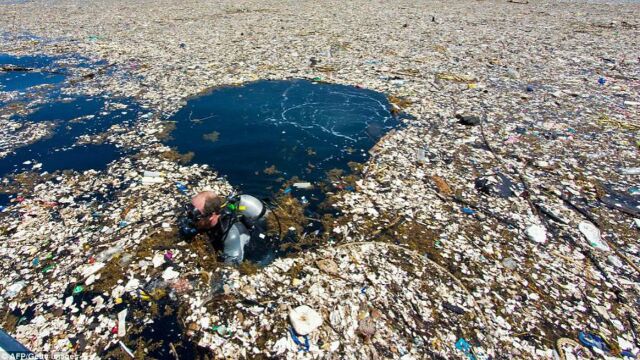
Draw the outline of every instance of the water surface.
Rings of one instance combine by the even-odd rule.
[[[302,181],[315,182],[324,178],[327,171],[336,168],[347,170],[350,161],[362,162],[366,160],[368,151],[385,132],[398,125],[398,120],[390,111],[391,107],[384,94],[351,86],[312,82],[307,80],[288,80],[284,81],[259,81],[236,87],[222,87],[202,96],[192,98],[173,118],[178,124],[168,144],[183,153],[194,152],[193,162],[209,164],[244,192],[263,197],[268,196],[280,187],[283,181],[296,177]]]
[[[28,123],[46,122],[51,125],[51,134],[25,146],[15,148],[13,152],[0,160],[0,177],[12,173],[30,170],[42,171],[71,170],[82,171],[90,169],[101,170],[105,169],[109,163],[122,155],[120,150],[110,144],[94,145],[76,145],[79,136],[97,134],[108,130],[112,125],[129,123],[136,120],[142,109],[131,99],[100,96],[69,95],[62,91],[74,67],[79,68],[104,67],[104,63],[89,63],[86,59],[76,56],[56,57],[43,55],[19,56],[0,54],[0,67],[33,69],[33,71],[0,72],[0,95],[16,90],[20,91],[15,101],[27,104],[20,107],[28,109],[26,115],[14,113],[10,116],[13,121]],[[0,106],[10,106],[10,102]],[[34,87],[45,84],[50,86]]]
[[[110,109],[111,100],[100,98],[76,97],[72,101],[64,100],[58,100],[48,104],[39,109],[32,114],[16,119],[24,121],[52,121],[55,127],[51,136],[26,146],[15,149],[13,153],[3,158],[0,164],[0,176],[13,172],[29,170],[37,163],[42,163],[41,171],[71,170],[82,171],[90,169],[102,170],[106,168],[108,163],[120,157],[120,153],[115,146],[106,144],[102,145],[75,145],[79,136],[101,133],[109,129],[112,125],[134,121],[139,113],[139,107],[124,99],[114,99],[119,100],[118,104],[127,104],[127,108],[114,110]]]
[[[28,56],[14,56],[6,54],[0,54],[0,91],[22,91],[34,86],[48,84],[54,84],[59,83],[65,80],[65,76],[62,69],[56,68],[55,63],[58,58],[40,55]],[[6,69],[18,69],[22,69],[19,71],[10,71]]]

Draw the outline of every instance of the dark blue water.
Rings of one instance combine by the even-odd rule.
[[[60,120],[67,121],[72,119],[90,115],[97,114],[105,104],[105,100],[100,98],[79,97],[73,98],[59,99],[41,106],[34,112],[27,117],[28,121],[39,122],[43,121]]]
[[[0,69],[8,67],[19,67],[33,69],[32,71],[0,71],[0,91],[23,91],[31,87],[38,85],[60,83],[66,79],[63,70],[56,67],[55,62],[57,58],[39,55],[33,56],[13,56],[5,54],[0,54]]]
[[[50,69],[54,67],[54,65],[60,58],[58,57],[42,55],[25,55],[19,56],[1,53],[0,54],[0,65],[13,65],[17,66],[34,68],[39,69]]]
[[[78,136],[103,132],[113,125],[134,121],[139,114],[139,109],[136,104],[118,99],[120,103],[128,103],[128,108],[123,110],[109,110],[109,100],[101,98],[77,97],[70,101],[66,100],[57,100],[42,107],[32,114],[17,119],[28,121],[53,121],[56,125],[53,135],[48,138],[40,140],[28,146],[16,149],[13,154],[8,155],[0,161],[0,176],[13,172],[31,169],[34,163],[42,163],[42,168],[38,171],[46,171],[50,172],[67,169],[81,171],[92,169],[100,170],[105,169],[108,163],[118,158],[121,154],[116,147],[111,145],[93,145],[73,146]],[[32,164],[22,164],[28,161]]]
[[[89,145],[75,146],[78,136],[104,132],[115,124],[134,122],[140,114],[140,107],[130,99],[65,95],[61,91],[69,74],[69,67],[103,67],[104,63],[88,64],[85,58],[69,57],[26,56],[18,57],[0,54],[0,66],[8,64],[35,69],[42,72],[26,72],[22,73],[0,72],[0,92],[18,88],[27,94],[36,97],[27,107],[32,110],[28,115],[15,115],[11,118],[16,121],[53,123],[54,129],[51,136],[37,141],[27,146],[18,148],[12,153],[0,160],[0,178],[12,172],[19,172],[33,169],[34,164],[41,163],[41,167],[34,169],[38,171],[74,170],[81,171],[91,169],[100,170],[105,169],[110,162],[120,157],[121,153],[114,145]],[[53,72],[62,77],[45,79],[30,75],[41,74]],[[45,83],[55,85],[34,91],[33,85],[40,85]]]
[[[8,203],[9,205],[10,200],[10,196],[8,194],[0,193],[0,210],[1,212]]]
[[[182,153],[195,152],[193,162],[209,164],[222,175],[226,175],[232,184],[246,193],[264,197],[279,189],[282,182],[296,176],[302,181],[314,182],[325,178],[326,171],[336,168],[347,169],[350,161],[363,162],[367,157],[367,152],[383,134],[400,123],[392,114],[385,94],[349,86],[313,82],[305,80],[288,80],[284,81],[259,81],[236,87],[225,87],[216,89],[207,94],[191,99],[173,118],[178,125],[168,144],[177,148]]]

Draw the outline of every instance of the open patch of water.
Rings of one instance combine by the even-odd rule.
[[[10,199],[10,195],[8,194],[0,193],[0,210],[1,212],[8,203],[9,205]]]
[[[26,56],[14,56],[6,54],[0,54],[0,91],[22,91],[37,85],[61,83],[65,80],[65,75],[62,70],[54,66],[57,58],[42,55]]]
[[[110,98],[106,96],[98,97],[63,95],[61,90],[69,76],[71,67],[103,66],[104,64],[88,64],[86,60],[78,57],[59,58],[41,55],[17,57],[0,53],[0,68],[11,69],[7,71],[0,71],[0,96],[8,91],[20,90],[25,96],[19,96],[17,100],[27,104],[20,108],[27,109],[26,113],[9,113],[11,120],[24,124],[45,123],[51,130],[51,134],[24,146],[16,148],[0,160],[0,177],[9,173],[35,169],[39,171],[74,170],[81,171],[91,169],[101,170],[107,167],[108,163],[120,157],[120,152],[114,145],[76,145],[79,136],[96,134],[106,131],[113,125],[134,121],[140,114],[140,107],[130,99]],[[34,85],[52,84],[34,90]]]
[[[43,105],[37,108],[37,110],[24,118],[27,120],[36,122],[57,120],[66,121],[98,113],[105,104],[105,100],[100,98],[80,97],[75,98],[63,98]]]
[[[42,164],[41,170],[50,172],[65,169],[81,171],[92,169],[100,170],[105,169],[108,163],[120,157],[120,153],[116,147],[108,144],[98,145],[75,145],[78,136],[103,132],[113,125],[135,120],[139,113],[139,107],[126,100],[117,103],[118,107],[127,106],[123,109],[110,109],[112,102],[103,98],[97,98],[77,97],[70,101],[55,101],[44,106],[32,114],[18,119],[26,121],[52,121],[54,125],[53,133],[50,137],[38,141],[30,145],[16,149],[13,153],[3,158],[0,164],[0,175],[23,170],[30,170],[37,162]]]
[[[391,107],[384,94],[351,86],[312,82],[307,80],[288,80],[284,81],[259,81],[236,87],[224,87],[216,89],[205,95],[193,98],[173,117],[177,125],[168,144],[175,147],[181,152],[194,152],[193,162],[209,164],[244,192],[265,198],[279,188],[282,182],[295,176],[306,182],[314,182],[324,179],[327,171],[336,168],[347,170],[349,161],[362,162],[366,160],[368,150],[389,130],[400,123],[391,112]]]

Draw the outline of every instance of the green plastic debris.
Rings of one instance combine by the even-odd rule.
[[[51,271],[55,268],[55,264],[49,264],[51,265],[47,265],[44,269],[43,267],[42,273],[47,273]]]
[[[75,288],[74,286],[73,293],[74,295],[77,294],[81,293],[84,289],[83,286],[79,285],[78,284]]]
[[[232,335],[232,331],[228,329],[225,325],[217,325],[212,327],[212,331],[223,337],[228,337]]]
[[[322,81],[322,78],[320,77],[314,77],[313,80],[316,81]]]

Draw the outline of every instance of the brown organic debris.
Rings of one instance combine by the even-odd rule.
[[[453,193],[452,189],[450,187],[447,183],[442,177],[435,175],[431,177],[431,178],[438,190],[438,192],[444,195],[452,195]]]

